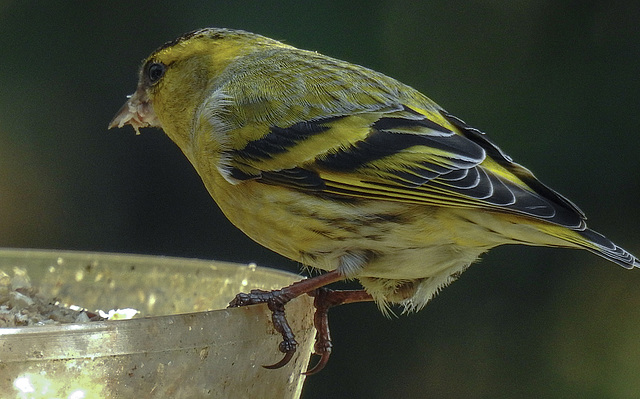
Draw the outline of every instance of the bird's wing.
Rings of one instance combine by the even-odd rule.
[[[250,180],[279,185],[320,195],[354,198],[365,198],[449,207],[477,208],[524,215],[579,230],[585,228],[584,215],[574,204],[539,181],[528,170],[514,162],[481,132],[465,124],[410,88],[382,75],[366,78],[371,71],[358,69],[340,73],[340,90],[330,90],[337,76],[328,76],[336,70],[331,64],[321,78],[313,78],[319,67],[317,63],[310,66],[300,89],[289,88],[259,87],[260,93],[249,95],[253,104],[241,104],[234,114],[250,105],[255,109],[279,109],[282,115],[260,113],[249,123],[238,123],[232,132],[234,143],[223,157],[225,164],[221,169],[227,179],[235,183]],[[326,104],[317,92],[334,98],[321,108],[312,104]],[[278,79],[276,70],[267,73],[276,83],[287,79]],[[242,98],[248,98],[245,86]]]

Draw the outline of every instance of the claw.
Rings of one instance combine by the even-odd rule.
[[[274,364],[270,365],[263,365],[262,367],[266,368],[267,369],[277,369],[282,367],[286,365],[290,362],[292,358],[295,353],[295,349],[293,349],[293,350],[285,352],[285,354],[283,358],[278,362]]]
[[[332,352],[329,351],[322,353],[320,359],[316,364],[315,366],[307,370],[306,372],[302,373],[303,375],[308,376],[315,374],[319,372],[325,367],[328,362],[331,353]]]

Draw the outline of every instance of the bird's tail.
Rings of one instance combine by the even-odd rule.
[[[586,230],[576,232],[585,240],[581,242],[579,239],[575,243],[591,252],[596,254],[625,268],[630,269],[636,267],[640,268],[640,260],[630,253],[617,245],[599,233],[589,229],[584,229]]]
[[[556,242],[539,242],[540,236],[536,240],[532,242],[538,245],[542,245],[583,249],[587,250],[625,268],[630,269],[635,267],[640,268],[640,260],[629,252],[620,247],[601,234],[588,228],[580,229],[572,229],[557,225],[544,223],[537,226],[537,230],[542,232],[549,236],[562,240],[563,243]]]

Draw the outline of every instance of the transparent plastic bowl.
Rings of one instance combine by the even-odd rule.
[[[297,398],[300,394],[314,339],[312,299],[307,296],[297,298],[287,305],[287,316],[299,344],[299,349],[290,364],[278,370],[267,370],[260,366],[277,362],[283,355],[277,350],[281,337],[273,328],[266,304],[226,310],[227,303],[238,293],[256,288],[277,289],[299,280],[300,276],[272,269],[221,262],[164,257],[95,253],[0,249],[0,269],[7,270],[17,267],[26,269],[32,283],[43,295],[93,310],[99,309],[134,308],[142,313],[134,319],[0,329],[0,392],[2,397],[31,398],[186,398],[201,397],[224,398]]]

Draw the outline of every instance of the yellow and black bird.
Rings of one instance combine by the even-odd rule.
[[[411,87],[375,71],[313,52],[302,50],[262,36],[238,30],[211,28],[190,32],[158,48],[142,63],[137,89],[108,126],[160,127],[180,148],[198,172],[208,191],[229,220],[252,239],[280,254],[326,273],[275,291],[240,294],[232,303],[232,307],[266,301],[274,313],[274,323],[284,339],[279,348],[286,356],[272,368],[286,364],[295,351],[295,339],[284,317],[284,304],[304,292],[316,296],[316,323],[319,333],[315,351],[323,356],[314,371],[324,367],[331,349],[326,316],[327,308],[342,303],[374,299],[383,310],[390,304],[400,304],[407,312],[421,309],[443,287],[451,282],[484,252],[503,243],[585,249],[627,268],[640,267],[638,259],[600,234],[586,227],[584,214],[576,205],[538,180],[530,171],[516,163],[483,133],[463,122]],[[344,292],[321,289],[325,284],[344,279],[358,279],[365,290]]]

